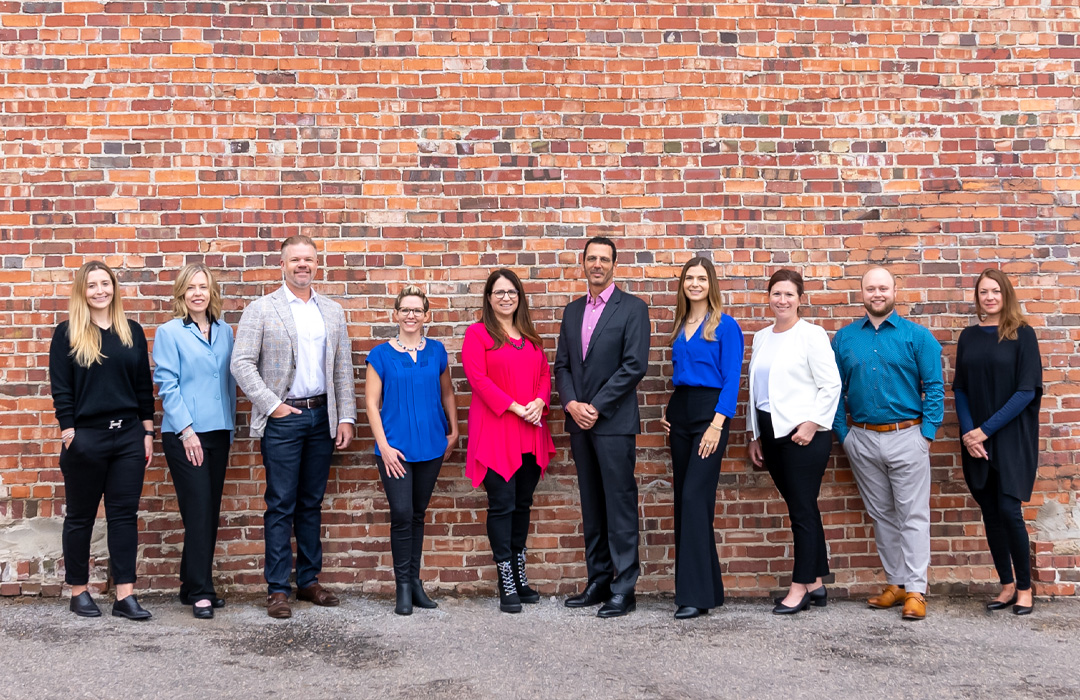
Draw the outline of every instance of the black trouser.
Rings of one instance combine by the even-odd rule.
[[[522,466],[507,480],[490,468],[484,477],[483,484],[488,495],[487,532],[495,562],[509,561],[516,553],[525,549],[529,530],[533,494],[542,474],[533,453],[522,454]]]
[[[433,492],[443,461],[443,456],[431,460],[416,462],[401,461],[406,473],[400,479],[388,475],[382,456],[375,455],[389,507],[391,549],[395,578],[398,583],[405,583],[419,576],[423,545],[426,510]]]
[[[188,458],[182,441],[175,432],[162,432],[163,451],[175,487],[178,504],[184,528],[184,542],[180,566],[180,596],[192,601],[211,600],[217,597],[213,580],[213,563],[216,546],[224,481],[229,459],[230,430],[219,430],[197,433],[203,452],[203,464],[196,467]]]
[[[831,450],[831,431],[818,431],[808,445],[802,446],[793,442],[791,437],[795,432],[779,437],[774,436],[770,413],[758,410],[757,414],[760,433],[760,441],[766,467],[788,507],[793,537],[794,560],[792,583],[810,584],[829,573],[828,554],[821,517],[817,500]]]
[[[715,407],[720,393],[719,389],[676,386],[665,415],[671,426],[669,441],[672,457],[674,501],[675,571],[675,603],[679,606],[690,606],[707,609],[723,605],[724,595],[721,570],[716,545],[714,525],[716,496],[722,459],[729,437],[730,421],[726,420],[715,452],[703,459],[697,454],[703,435],[715,416]]]
[[[63,526],[62,543],[66,571],[64,580],[73,587],[89,583],[89,555],[94,524],[103,495],[107,522],[107,538],[112,577],[115,584],[130,584],[136,581],[136,559],[138,544],[137,517],[146,464],[143,427],[140,421],[131,418],[122,428],[114,430],[79,427],[69,449],[62,449],[59,462],[65,485],[66,514]]]
[[[636,462],[636,435],[598,435],[589,430],[570,434],[571,447],[578,477],[585,544],[585,554],[589,582],[609,586],[613,594],[627,594],[633,592],[640,572],[638,502],[637,482],[634,475]]]
[[[990,467],[986,482],[982,489],[971,489],[972,494],[982,511],[987,541],[1001,584],[1006,585],[1014,582],[1013,570],[1015,569],[1015,582],[1017,590],[1027,590],[1031,588],[1030,567],[1030,549],[1029,538],[1020,500],[1003,492],[997,469]]]

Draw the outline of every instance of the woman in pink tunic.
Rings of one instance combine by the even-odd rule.
[[[538,603],[540,594],[530,587],[524,569],[533,492],[555,451],[547,421],[551,384],[550,368],[541,341],[531,322],[522,284],[516,274],[504,268],[493,272],[485,283],[481,322],[468,327],[462,350],[462,362],[473,392],[468,419],[467,474],[475,488],[483,484],[488,496],[487,530],[498,572],[500,608],[503,612],[520,612],[522,603]]]

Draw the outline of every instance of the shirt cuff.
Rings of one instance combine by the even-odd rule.
[[[265,414],[268,416],[272,415],[277,408],[285,402],[279,401]]]
[[[354,424],[355,424],[355,419],[351,418],[342,418],[339,420],[339,424],[343,423]]]
[[[937,425],[928,423],[924,421],[920,426],[921,434],[927,439],[931,441],[935,440],[936,433],[938,429]]]

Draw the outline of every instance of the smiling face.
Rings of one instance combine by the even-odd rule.
[[[798,319],[798,309],[800,305],[800,297],[796,284],[790,281],[785,280],[774,283],[769,292],[769,304],[778,324],[783,325]]]
[[[514,284],[505,277],[500,277],[494,282],[489,300],[497,318],[504,322],[511,322],[519,304],[518,292]]]
[[[895,283],[888,271],[879,268],[867,272],[862,279],[862,296],[864,307],[871,316],[879,318],[886,318],[893,312],[895,304]]]
[[[205,314],[209,305],[211,297],[210,287],[205,273],[201,272],[197,272],[189,279],[187,287],[184,293],[184,302],[190,315],[201,315]]]
[[[424,300],[416,296],[406,296],[401,299],[398,307],[394,312],[394,320],[398,325],[400,334],[413,335],[420,333],[424,324],[428,319],[428,313],[424,308]]]
[[[591,291],[595,294],[600,293],[610,285],[613,279],[615,265],[612,248],[604,243],[593,243],[586,247],[583,258],[583,268]]]
[[[682,290],[689,302],[700,302],[707,301],[710,289],[708,274],[703,266],[697,265],[686,270],[683,281]]]
[[[978,309],[986,318],[995,318],[1002,313],[1004,300],[1000,284],[990,277],[984,277],[979,283],[977,289],[977,295]]]
[[[88,273],[86,280],[86,298],[88,305],[92,311],[108,311],[113,299],[115,292],[111,277],[105,270],[95,269]]]
[[[302,243],[287,246],[282,252],[281,265],[285,279],[291,288],[298,290],[306,290],[314,280],[318,267],[318,259],[316,249],[312,246]]]

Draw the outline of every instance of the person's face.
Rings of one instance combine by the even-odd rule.
[[[97,269],[90,272],[87,277],[85,297],[89,306],[92,310],[104,311],[108,310],[115,294],[115,290],[110,275],[104,270]]]
[[[210,287],[205,273],[200,271],[194,274],[190,279],[184,294],[184,301],[190,314],[204,314],[207,310],[210,300]]]
[[[990,316],[994,316],[1001,313],[1003,306],[1003,295],[1000,286],[998,282],[989,277],[985,277],[979,282],[977,290],[977,297],[979,302],[979,306],[984,314]]]
[[[588,246],[585,251],[583,263],[584,271],[590,287],[600,290],[606,289],[610,284],[613,278],[615,265],[611,247],[607,245],[595,243]]]
[[[889,273],[884,270],[878,269],[869,272],[862,278],[862,296],[864,307],[871,316],[882,318],[889,316],[893,311],[895,303],[895,283]]]
[[[393,313],[400,332],[410,334],[419,333],[428,318],[428,314],[424,309],[424,302],[421,298],[414,296],[406,296],[401,299],[398,307]]]
[[[519,305],[518,293],[513,283],[505,277],[499,277],[494,284],[489,299],[492,306],[497,316],[503,319],[512,319]]]
[[[775,317],[778,322],[789,321],[797,317],[798,309],[800,305],[800,297],[796,285],[792,282],[786,280],[775,283],[769,292],[769,305]]]
[[[318,267],[317,253],[314,247],[306,244],[297,244],[286,247],[282,254],[281,266],[285,278],[289,285],[298,289],[307,289],[314,280]]]
[[[684,279],[682,290],[689,302],[707,301],[709,292],[709,279],[704,266],[698,265],[687,269]]]

